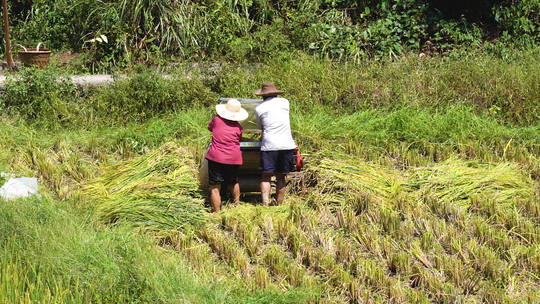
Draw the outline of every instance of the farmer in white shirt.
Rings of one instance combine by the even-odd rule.
[[[293,150],[297,147],[291,133],[289,114],[289,102],[286,98],[276,97],[284,92],[277,89],[274,83],[270,82],[264,82],[261,89],[256,90],[255,94],[263,97],[263,103],[256,107],[255,111],[259,126],[262,130],[261,161],[260,167],[262,171],[261,182],[260,186],[261,190],[262,201],[264,205],[270,205],[270,190],[271,192],[270,179],[274,174],[276,177],[276,186],[277,206],[283,201],[286,189],[286,175],[294,169],[295,163]]]

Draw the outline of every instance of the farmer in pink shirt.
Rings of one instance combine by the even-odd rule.
[[[241,107],[240,101],[230,98],[226,104],[220,104],[216,106],[217,114],[208,125],[208,129],[212,132],[212,141],[209,150],[206,155],[208,162],[208,171],[210,190],[210,195],[213,212],[219,212],[221,205],[221,195],[220,197],[221,184],[225,184],[231,191],[235,204],[239,204],[240,190],[238,179],[238,169],[242,162],[242,156],[240,148],[240,141],[243,131],[239,121],[245,120],[248,116],[247,111]]]

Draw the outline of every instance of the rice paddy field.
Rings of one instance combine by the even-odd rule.
[[[41,198],[0,201],[0,303],[497,303],[540,303],[540,65],[538,51],[511,62],[484,57],[458,59],[406,59],[400,64],[367,63],[359,67],[306,57],[249,69],[224,67],[222,71],[207,73],[193,71],[188,81],[181,69],[168,80],[151,73],[140,73],[106,88],[83,91],[52,81],[58,70],[26,71],[29,81],[9,83],[1,97],[6,112],[0,121],[0,170],[14,174],[39,177]],[[306,159],[304,188],[290,190],[282,206],[262,206],[257,195],[243,195],[241,206],[234,207],[226,201],[223,212],[212,214],[197,180],[198,164],[211,137],[206,128],[218,96],[250,97],[257,84],[266,78],[277,82],[291,102],[293,134]]]

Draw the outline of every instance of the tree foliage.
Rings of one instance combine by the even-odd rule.
[[[260,60],[283,51],[300,50],[333,58],[359,60],[367,57],[392,58],[411,51],[418,52],[442,53],[461,47],[476,47],[495,38],[510,46],[529,47],[540,43],[539,0],[455,1],[401,0],[365,1],[339,0],[223,0],[219,1],[205,0],[65,0],[43,1],[16,0],[11,5],[15,41],[32,46],[41,40],[54,49],[88,50],[88,61],[108,65],[119,65],[136,61],[152,62],[170,58],[223,58],[231,60]]]

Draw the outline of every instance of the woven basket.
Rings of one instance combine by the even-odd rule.
[[[38,66],[40,69],[48,65],[51,51],[48,49],[43,49],[29,48],[22,50],[18,50],[19,60],[26,66]]]

